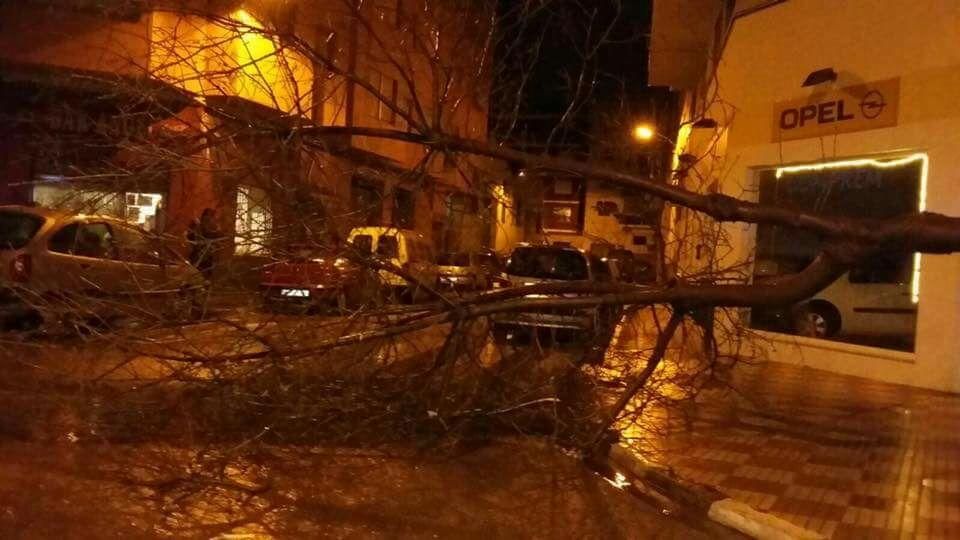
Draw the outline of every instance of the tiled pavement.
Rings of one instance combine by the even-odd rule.
[[[758,366],[738,367],[731,386],[738,391],[711,391],[689,411],[694,421],[667,436],[660,459],[688,479],[715,486],[731,496],[833,538],[907,538],[930,539],[960,538],[960,396],[920,390],[795,366],[771,363]]]

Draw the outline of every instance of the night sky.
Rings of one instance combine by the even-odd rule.
[[[618,12],[616,0],[561,0],[528,3],[528,10],[522,13],[516,0],[503,0],[499,47],[499,66],[493,99],[493,131],[500,135],[505,134],[504,117],[510,118],[517,101],[518,85],[524,71],[530,75],[521,95],[519,110],[521,117],[562,114],[573,100],[582,106],[569,128],[563,131],[564,141],[576,144],[585,144],[592,110],[610,104],[647,100],[647,49],[651,12],[650,2],[646,0],[625,1]],[[556,119],[530,119],[521,122],[519,129],[544,138],[556,124]],[[595,82],[578,87],[577,82],[584,72]],[[596,47],[601,43],[591,58],[584,60],[583,50]],[[543,40],[535,61],[532,52],[541,36]],[[612,23],[612,30],[602,34]]]

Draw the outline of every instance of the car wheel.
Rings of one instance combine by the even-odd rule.
[[[814,305],[806,304],[795,311],[793,318],[793,330],[798,335],[815,338],[827,338],[833,336],[839,328],[839,322],[835,313],[825,306]]]

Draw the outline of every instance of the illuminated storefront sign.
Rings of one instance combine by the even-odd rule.
[[[893,126],[897,125],[900,87],[899,79],[895,78],[847,87],[801,99],[779,102],[774,105],[773,118],[773,141],[777,142],[847,133]]]

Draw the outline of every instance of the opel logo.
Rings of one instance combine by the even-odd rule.
[[[870,90],[863,98],[860,103],[860,109],[863,116],[868,119],[875,119],[882,113],[887,104],[886,103],[882,94],[876,90]]]

